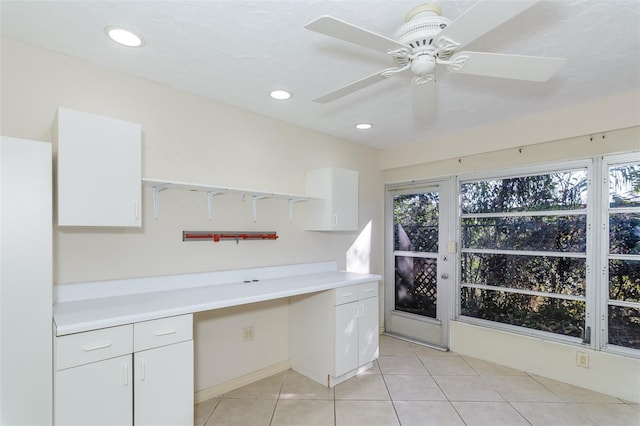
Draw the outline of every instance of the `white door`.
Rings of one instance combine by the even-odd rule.
[[[448,179],[427,185],[403,187],[388,187],[386,200],[387,234],[387,243],[385,253],[386,269],[385,326],[386,332],[444,348],[448,348],[448,325],[451,315],[451,303],[453,290],[452,267],[454,263],[455,245],[453,237],[455,228],[453,209],[451,205],[450,189],[451,183]]]
[[[193,372],[193,341],[186,341],[181,343],[174,344],[135,353],[134,358],[135,377],[134,398],[135,402],[134,419],[134,425],[193,425],[193,395],[194,391]]]
[[[359,310],[358,327],[359,367],[378,358],[378,340],[379,332],[378,311],[379,307],[378,302],[378,297],[363,299],[358,302],[360,307]]]
[[[54,422],[55,426],[70,425],[92,426],[97,425],[112,426],[131,425],[133,420],[133,396],[131,355],[123,356],[67,369],[55,372],[54,388]]]
[[[358,309],[357,302],[335,306],[335,347],[336,349],[334,374],[336,377],[346,373],[358,367],[358,358],[359,354],[358,347],[358,317],[357,319]]]

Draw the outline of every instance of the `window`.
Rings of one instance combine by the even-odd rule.
[[[603,164],[604,184],[603,193],[604,207],[602,215],[605,245],[602,273],[605,285],[603,293],[604,307],[608,320],[603,326],[606,331],[606,346],[610,345],[640,350],[640,161],[625,161],[625,156],[605,160]]]
[[[460,187],[460,237],[461,241],[460,274],[460,313],[464,316],[546,332],[578,339],[585,338],[585,323],[587,300],[587,234],[588,167],[584,166],[542,173],[462,181]]]

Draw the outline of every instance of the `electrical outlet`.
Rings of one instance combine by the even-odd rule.
[[[242,341],[244,342],[253,341],[255,338],[255,328],[252,326],[248,327],[246,327],[242,329]]]
[[[576,357],[576,365],[579,367],[585,368],[589,368],[589,356],[587,353],[581,352],[577,352]]]

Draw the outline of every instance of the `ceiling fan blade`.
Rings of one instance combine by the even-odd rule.
[[[437,108],[437,86],[436,86],[435,77],[433,81],[413,86],[412,91],[413,114],[415,118],[421,119],[433,117],[435,116]]]
[[[463,51],[452,56],[449,69],[454,72],[465,74],[533,81],[541,82],[546,81],[558,71],[567,60],[563,58],[545,57],[513,55]]]
[[[384,75],[389,69],[386,69],[379,72],[349,84],[318,98],[313,100],[314,102],[321,103],[327,103],[350,94],[361,89],[387,79],[388,77]]]
[[[375,33],[330,16],[322,16],[306,25],[305,28],[319,33],[368,48],[385,53],[395,49],[404,48],[411,50],[410,47],[390,38]]]
[[[537,3],[540,0],[524,0],[520,1],[481,1],[477,3],[457,18],[437,35],[436,46],[441,46],[440,40],[445,37],[450,40],[458,44],[454,49],[459,49],[488,32]]]

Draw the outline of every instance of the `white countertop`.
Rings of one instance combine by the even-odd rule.
[[[296,275],[276,277],[247,283],[242,281],[182,288],[164,289],[160,291],[148,291],[141,293],[117,295],[59,302],[54,304],[53,308],[56,331],[58,336],[183,314],[199,312],[298,295],[332,289],[351,285],[380,280],[380,275],[333,271],[325,271]],[[172,279],[179,282],[179,275]]]

